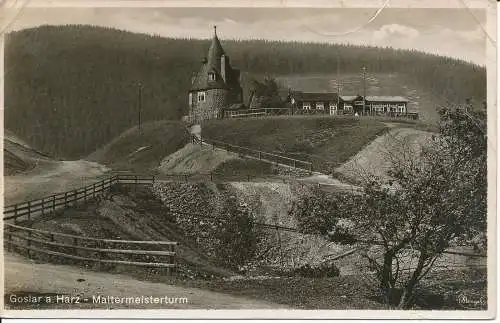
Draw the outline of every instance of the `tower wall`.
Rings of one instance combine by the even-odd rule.
[[[199,121],[217,118],[219,113],[221,109],[227,105],[228,93],[227,89],[210,89],[205,91],[205,101],[201,102],[197,101],[197,92],[192,92],[194,97],[196,98],[193,107],[193,113],[196,121]]]

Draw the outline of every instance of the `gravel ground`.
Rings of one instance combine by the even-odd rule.
[[[4,260],[5,268],[5,306],[10,309],[129,309],[133,308],[142,309],[262,309],[274,309],[285,308],[288,306],[262,301],[194,288],[190,288],[138,280],[125,275],[111,274],[89,271],[71,266],[36,263],[27,259],[7,253]],[[138,304],[106,304],[93,302],[93,297],[101,296],[126,297],[168,297],[168,302],[175,302],[173,298],[178,298],[177,303],[171,304],[146,304],[142,302]],[[51,296],[57,300],[49,304],[38,303],[18,304],[10,302],[10,295],[24,296],[31,295],[38,295]],[[73,303],[58,302],[56,297],[64,295],[70,297],[79,297],[79,304]],[[182,298],[187,298],[186,304]]]
[[[420,151],[421,147],[428,143],[433,133],[407,128],[397,128],[392,130],[386,134],[377,138],[344,164],[336,169],[335,171],[348,179],[356,182],[371,176],[375,176],[381,178],[386,178],[388,169],[392,166],[391,160],[394,158],[415,158]]]

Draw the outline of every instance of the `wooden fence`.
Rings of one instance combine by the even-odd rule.
[[[244,174],[236,174],[229,176],[212,172],[206,173],[182,174],[162,174],[158,175],[138,174],[133,174],[129,173],[113,175],[103,180],[81,188],[51,195],[46,197],[4,207],[4,221],[12,219],[15,225],[20,221],[29,221],[38,216],[41,216],[76,205],[80,202],[87,202],[100,196],[117,184],[123,185],[150,185],[159,181],[184,182],[212,182],[233,180],[234,181],[250,181],[256,178],[256,175]],[[316,186],[319,188],[328,189],[332,187],[328,184],[303,182],[296,179],[281,179],[285,183],[292,183],[304,186]],[[346,191],[353,193],[358,193],[359,189],[354,187],[350,188],[342,189],[336,186],[332,189]]]
[[[30,258],[41,257],[52,257],[69,259],[74,261],[104,264],[127,265],[164,268],[169,269],[175,267],[175,252],[176,242],[166,241],[148,241],[100,239],[41,230],[5,223],[4,230],[4,239],[6,247],[10,251],[15,251],[26,255]],[[140,245],[141,249],[131,247]],[[126,255],[127,260],[120,259]],[[168,250],[157,250],[158,248],[166,249]],[[143,250],[145,249],[157,249],[155,250]]]
[[[119,178],[116,175],[111,177],[81,188],[60,193],[39,199],[29,201],[13,205],[6,206],[4,209],[4,220],[13,220],[16,224],[19,218],[24,217],[24,220],[30,220],[35,216],[48,214],[74,205],[81,201],[87,201],[97,197],[118,183]]]
[[[14,224],[6,222],[4,224],[4,236],[8,250],[24,250],[29,257],[33,253],[40,253],[51,256],[79,261],[169,268],[174,267],[176,242],[162,241],[135,241],[100,239],[39,230],[17,225],[18,218],[23,217],[27,220],[31,220],[34,216],[48,214],[76,204],[80,201],[87,201],[98,196],[118,184],[143,185],[150,185],[161,180],[189,182],[193,177],[205,176],[207,180],[214,180],[214,173],[207,173],[203,174],[166,174],[158,176],[152,175],[126,174],[119,174],[82,188],[56,194],[43,198],[5,207],[4,212],[4,220],[14,220]],[[301,233],[298,229],[262,223],[256,223],[257,226],[267,229]],[[155,246],[168,246],[170,250],[146,250],[130,249],[130,245]],[[132,260],[122,260],[105,256],[110,255],[129,255],[133,257],[142,257],[142,261]],[[486,255],[471,254],[449,251],[443,253],[461,256],[484,258]],[[171,257],[165,261],[145,261],[143,257]],[[317,183],[318,187],[330,185]],[[293,181],[304,185],[308,184],[295,180]],[[88,255],[81,255],[82,251]],[[340,258],[352,254],[348,253]],[[67,250],[73,251],[69,254]],[[114,247],[105,247],[110,245]]]
[[[208,139],[204,139],[200,140],[194,137],[193,138],[193,142],[202,144],[204,143],[212,145],[213,149],[217,148],[221,149],[238,154],[243,157],[251,158],[266,162],[272,163],[278,165],[280,164],[299,169],[308,171],[309,173],[313,173],[313,164],[310,162],[292,158],[276,154],[253,149],[223,142],[218,140]]]

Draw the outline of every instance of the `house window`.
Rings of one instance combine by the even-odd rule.
[[[316,109],[320,110],[324,110],[324,103],[322,102],[317,102],[316,105]]]
[[[337,114],[337,106],[336,104],[332,104],[332,102],[329,106],[330,110],[330,115],[334,115]]]
[[[215,73],[212,73],[212,72],[208,74],[209,80],[211,81],[215,81],[216,77],[215,78]]]
[[[303,105],[303,109],[306,110],[310,110],[311,108],[311,104],[308,102],[304,102]]]
[[[205,102],[206,98],[206,93],[204,92],[198,92],[197,96],[198,102]]]

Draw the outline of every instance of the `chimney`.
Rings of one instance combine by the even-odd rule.
[[[226,57],[223,53],[223,55],[221,55],[221,74],[222,78],[226,83]]]

